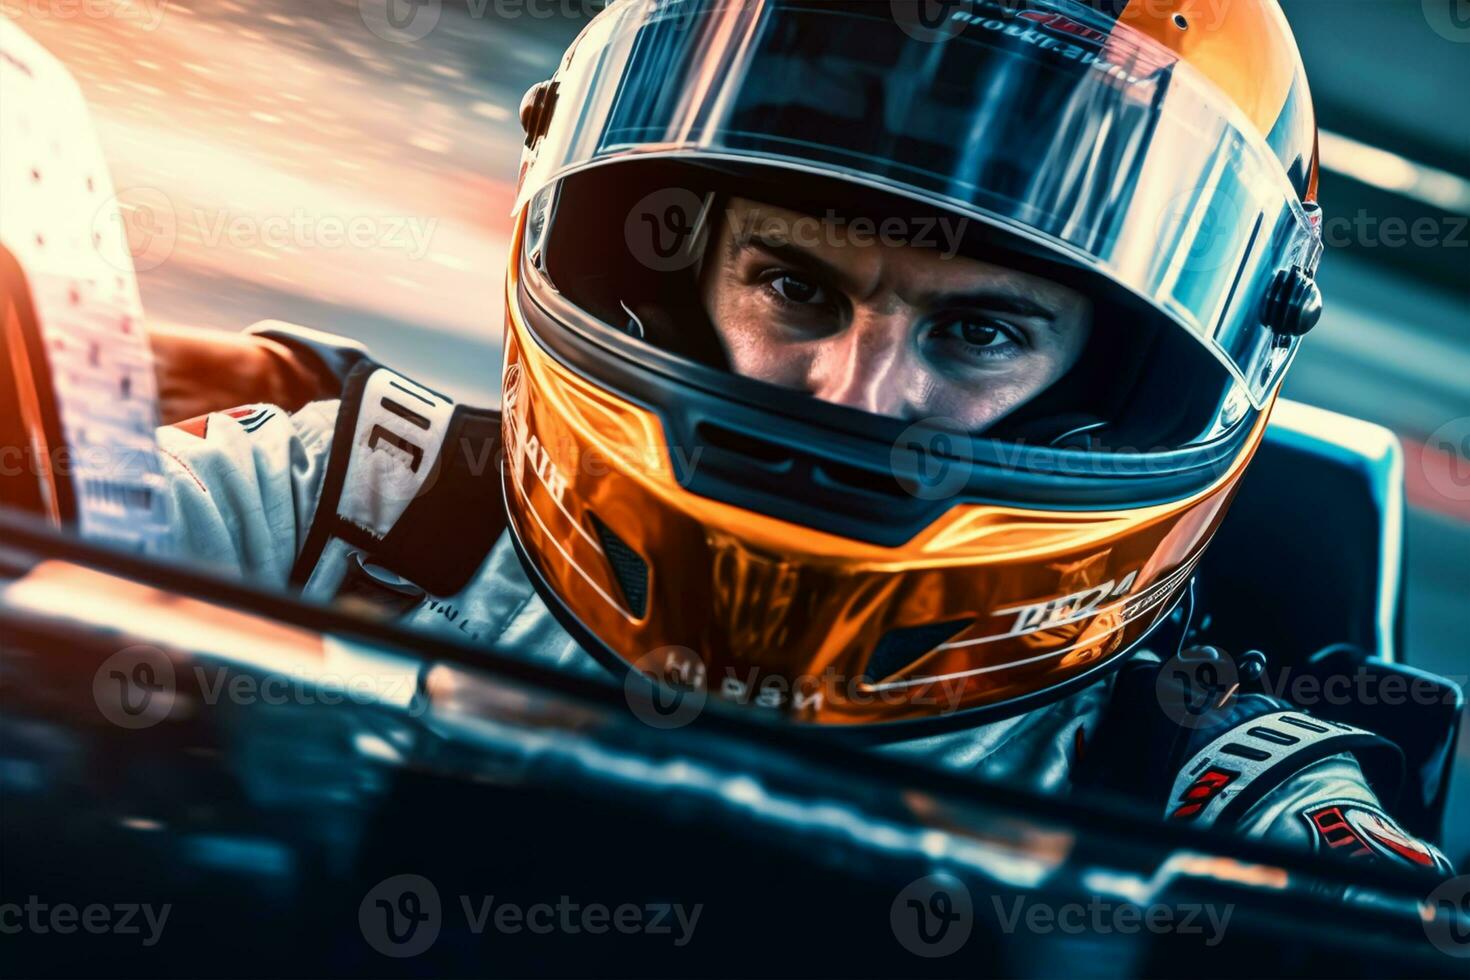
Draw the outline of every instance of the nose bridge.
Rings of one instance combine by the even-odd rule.
[[[898,363],[903,358],[908,329],[908,317],[900,312],[880,312],[861,310],[855,316],[849,327],[825,341],[812,378],[812,394],[822,400],[885,415],[896,414],[900,390],[893,377]]]

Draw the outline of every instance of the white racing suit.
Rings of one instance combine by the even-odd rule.
[[[177,553],[267,586],[298,589],[313,599],[385,601],[409,628],[458,637],[565,671],[612,677],[562,629],[524,574],[500,515],[498,415],[457,407],[442,396],[369,361],[353,370],[341,400],[312,403],[293,415],[265,404],[204,416],[159,431],[173,502]],[[1227,824],[1246,835],[1339,854],[1359,861],[1397,863],[1445,875],[1453,871],[1438,849],[1405,832],[1384,812],[1353,751],[1371,735],[1273,703],[1191,746],[1186,758],[1174,761],[1164,816],[1205,824]],[[883,746],[881,750],[1049,793],[1064,793],[1077,782],[1078,757],[1117,700],[1118,674],[1062,700],[1014,718]]]

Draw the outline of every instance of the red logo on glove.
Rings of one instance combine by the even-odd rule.
[[[1353,802],[1340,802],[1318,806],[1302,813],[1314,832],[1314,839],[1319,848],[1340,853],[1352,859],[1389,860],[1426,868],[1441,867],[1441,861],[1429,845],[1407,833],[1385,814],[1364,804]]]

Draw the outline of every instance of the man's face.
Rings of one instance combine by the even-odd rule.
[[[708,251],[701,282],[705,306],[736,373],[814,395],[823,400],[899,419],[952,418],[973,432],[982,430],[1059,380],[1079,358],[1090,332],[1091,303],[1079,293],[1049,280],[927,248],[874,241],[857,246],[837,234],[796,235],[792,229],[812,226],[813,219],[795,212],[736,198]]]

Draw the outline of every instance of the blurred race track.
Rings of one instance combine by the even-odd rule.
[[[125,212],[149,319],[233,330],[265,317],[286,319],[361,338],[384,361],[465,400],[495,399],[502,312],[502,274],[520,134],[516,111],[522,92],[549,72],[591,5],[568,0],[451,6],[425,0],[416,9],[438,20],[416,41],[385,26],[384,0],[184,4],[153,0],[0,0],[0,7],[74,69],[92,106]],[[1360,242],[1327,255],[1322,278],[1329,313],[1308,340],[1286,395],[1385,424],[1404,437],[1409,453],[1408,658],[1463,681],[1470,666],[1462,623],[1470,590],[1470,463],[1433,433],[1470,413],[1470,319],[1465,288],[1412,277]],[[1456,856],[1470,845],[1470,748],[1470,735],[1461,740],[1459,785],[1450,822]],[[1454,43],[1417,21],[1404,29],[1404,43],[1437,54]],[[1262,529],[1265,548],[1291,548],[1290,528]],[[1470,256],[1446,240],[1444,255],[1470,273]],[[1339,42],[1361,46],[1384,42],[1378,34]],[[1416,19],[1418,2],[1394,8]],[[1457,138],[1470,159],[1470,132]],[[1330,215],[1332,185],[1323,184]]]

